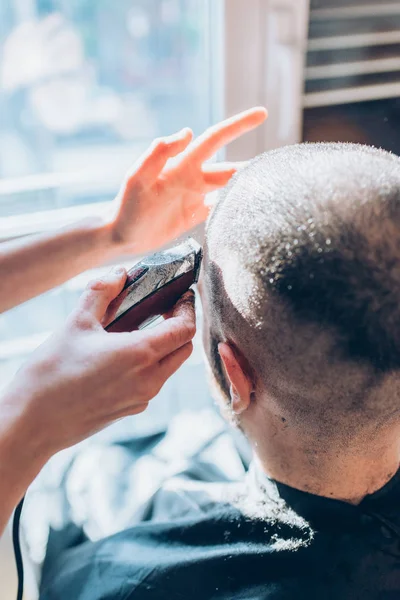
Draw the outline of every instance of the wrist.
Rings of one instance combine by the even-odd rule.
[[[115,217],[104,221],[99,228],[98,234],[102,239],[101,243],[107,247],[108,260],[113,260],[126,255],[131,255],[135,253],[134,244],[127,244],[125,237],[121,232]]]
[[[47,460],[47,457],[34,437],[27,436],[21,424],[21,419],[17,418],[18,410],[13,397],[7,391],[0,399],[0,480],[1,484],[0,505],[0,535],[1,535],[13,511],[24,495],[31,484],[37,476]]]
[[[0,472],[4,475],[8,473],[6,480],[11,481],[15,476],[22,481],[28,481],[27,486],[33,480],[50,457],[52,453],[46,438],[46,432],[41,431],[36,420],[31,418],[25,407],[30,403],[22,398],[22,394],[17,391],[7,390],[0,399]]]
[[[35,439],[28,436],[24,433],[24,429],[20,427],[20,420],[14,416],[14,399],[7,394],[0,397],[0,480],[1,484],[0,505],[0,536],[15,508],[48,459],[42,450]]]
[[[114,224],[113,220],[104,218],[96,218],[96,220],[91,222],[89,226],[90,229],[88,233],[90,237],[90,244],[94,251],[96,257],[101,255],[101,262],[104,263],[108,261],[114,260],[124,253],[124,248],[122,242],[116,238],[114,231]]]
[[[39,436],[35,436],[35,432],[29,433],[30,428],[24,423],[24,419],[11,415],[12,411],[7,404],[15,400],[8,395],[0,398],[0,477],[2,492],[0,500],[0,534],[12,512],[47,461],[49,457],[45,450],[45,446],[39,441]]]

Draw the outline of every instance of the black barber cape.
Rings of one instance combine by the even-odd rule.
[[[239,432],[230,429],[212,408],[199,411],[185,411],[170,419],[168,426],[150,435],[133,433],[136,421],[125,420],[79,447],[52,459],[28,493],[23,515],[25,535],[31,559],[41,564],[48,539],[41,583],[40,600],[191,600],[332,599],[339,600],[400,599],[400,474],[396,475],[382,490],[368,497],[358,506],[311,495],[270,480],[252,460],[247,443]]]
[[[145,522],[95,542],[87,541],[80,531],[75,534],[73,530],[63,536],[64,549],[57,548],[57,532],[52,532],[41,587],[40,600],[190,600],[333,599],[337,600],[400,599],[400,477],[399,473],[380,491],[366,498],[357,506],[308,494],[269,480],[257,467],[252,466],[243,484],[233,483],[222,484],[197,482],[185,476],[156,495],[152,509],[157,515],[157,504],[170,505],[173,517],[152,522],[150,514]]]

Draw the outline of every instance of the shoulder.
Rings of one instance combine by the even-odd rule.
[[[224,483],[195,481],[184,476],[176,476],[166,481],[163,485],[156,493],[153,499],[152,521],[161,521],[165,519],[171,520],[178,519],[185,517],[205,515],[216,510],[227,509],[230,505],[234,511],[233,500],[241,494],[244,487],[242,483]]]

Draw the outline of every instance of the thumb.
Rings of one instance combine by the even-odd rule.
[[[108,273],[102,277],[91,281],[87,286],[79,301],[78,310],[89,312],[100,322],[103,318],[109,305],[119,294],[123,289],[127,276],[125,268],[121,267],[115,267]]]

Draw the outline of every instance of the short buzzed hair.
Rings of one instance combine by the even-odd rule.
[[[368,386],[374,385],[387,373],[400,369],[400,158],[385,151],[353,144],[321,144],[299,144],[260,155],[233,178],[209,220],[206,239],[206,259],[213,314],[212,322],[214,345],[211,358],[222,387],[226,387],[217,353],[217,343],[225,336],[231,337],[258,372],[268,368],[263,361],[268,352],[276,355],[288,377],[293,369],[306,381],[316,355],[326,364],[337,362],[352,364],[370,374]],[[222,255],[224,267],[217,268]],[[317,353],[315,345],[319,338],[321,342]]]

